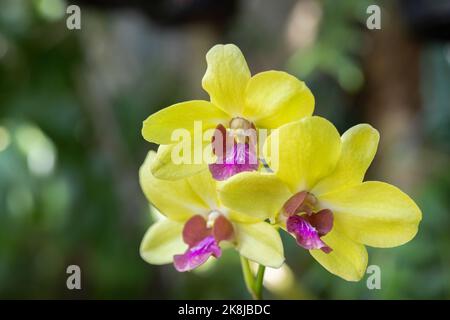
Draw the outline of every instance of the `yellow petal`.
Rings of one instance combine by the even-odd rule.
[[[279,234],[277,230],[269,224],[265,222],[258,222],[260,223],[240,224],[235,224],[237,237],[237,249],[241,255],[255,262],[269,267],[276,268],[280,267],[284,263],[283,245]]]
[[[319,250],[310,250],[311,255],[327,270],[331,273],[336,275],[348,281],[359,281],[364,276],[368,260],[368,256],[366,248],[363,245],[353,241],[346,236],[334,227],[331,232],[321,238],[333,251],[327,254]]]
[[[140,246],[140,255],[146,262],[158,265],[172,263],[174,254],[181,254],[186,250],[187,246],[182,239],[183,224],[178,222],[172,221],[167,219],[163,219],[153,224],[146,232]]]
[[[197,100],[193,100],[175,104],[159,111],[151,115],[143,122],[142,135],[147,141],[162,144],[169,144],[178,141],[179,135],[184,133],[183,130],[194,140],[194,129],[197,128],[195,134],[199,135],[202,140],[202,132],[208,129],[214,128],[220,123],[226,123],[230,120],[226,114],[208,101]]]
[[[280,179],[287,183],[293,193],[306,190],[310,190],[317,182],[332,172],[336,166],[340,153],[340,137],[338,132],[334,126],[327,120],[323,118],[314,116],[316,117],[307,117],[297,122],[284,125],[270,135],[264,146],[264,154],[270,165]],[[278,137],[278,154],[271,144],[277,145],[271,141]]]
[[[150,169],[152,163],[155,157],[155,152],[150,151],[144,163],[141,167],[139,172],[140,184],[143,191],[149,201],[162,213],[171,219],[181,221],[185,221],[191,216],[197,214],[207,214],[210,210],[209,206],[198,196],[198,192],[203,192],[199,189],[194,190],[188,179],[182,179],[174,181],[164,180],[158,179],[153,176]],[[202,185],[197,187],[201,189]]]
[[[277,214],[285,202],[291,195],[285,184],[274,175],[269,173],[253,172],[243,172],[232,177],[218,184],[219,198],[225,206],[231,209],[248,215],[255,218],[262,220],[272,217]]]
[[[179,155],[183,156],[183,151],[180,151],[175,143],[170,145],[160,145],[157,153],[150,167],[151,172],[156,178],[166,180],[176,180],[188,177],[207,170],[208,168],[206,163],[195,164],[193,158],[193,154],[195,151],[191,148],[190,155],[187,156],[188,161],[185,163],[180,162],[174,163],[174,157],[179,157]]]
[[[216,182],[213,178],[209,170],[205,170],[186,179],[191,188],[206,205],[210,211],[213,210],[219,210],[220,208],[218,197],[217,186]]]
[[[237,212],[238,211],[226,211],[226,209],[223,211],[227,212],[227,215],[230,221],[238,223],[255,223],[260,222],[264,219],[262,219],[258,217],[254,217],[250,215]]]
[[[360,124],[351,128],[344,133],[341,138],[341,154],[337,165],[332,174],[323,179],[313,188],[312,193],[318,196],[321,194],[326,193],[361,183],[367,170],[371,163],[375,155],[379,140],[379,135],[378,131],[368,124]]]
[[[418,226],[422,215],[420,210],[413,200],[399,189],[387,183],[373,181],[369,181],[358,185],[335,192],[323,195],[319,199],[321,206],[331,209],[333,211],[335,224],[347,235],[354,240],[370,246],[379,247],[392,247],[401,245],[411,240],[416,234],[418,230]]]
[[[208,67],[202,81],[203,88],[207,91],[210,96],[211,102],[233,117],[241,115],[244,104],[244,92],[251,75],[243,54],[238,47],[232,44],[225,45],[217,45],[210,49],[206,56],[207,63]]]
[[[258,74],[252,77],[249,82],[246,91],[246,103],[243,113],[243,117],[252,121],[260,128],[276,128],[287,123],[299,120],[304,117],[312,115],[314,108],[314,97],[308,88],[305,83],[292,76],[287,73],[279,71],[266,71]]]

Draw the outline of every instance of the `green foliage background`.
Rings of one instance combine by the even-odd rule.
[[[206,97],[200,86],[200,80],[206,67],[204,54],[214,43],[233,42],[241,47],[253,73],[269,69],[287,70],[307,82],[316,97],[316,114],[331,118],[342,132],[355,123],[368,122],[380,129],[382,137],[379,153],[367,177],[386,181],[401,187],[417,201],[424,214],[417,238],[406,245],[392,249],[370,249],[370,264],[379,265],[382,271],[382,290],[367,290],[365,277],[360,283],[348,283],[328,273],[291,239],[285,236],[287,264],[292,272],[283,285],[266,291],[267,298],[388,299],[450,299],[450,175],[449,171],[450,99],[450,48],[442,43],[420,43],[418,71],[419,100],[418,107],[403,106],[406,116],[384,116],[390,112],[384,104],[370,110],[370,98],[378,94],[367,74],[375,61],[367,58],[373,35],[364,28],[368,1],[261,1],[242,2],[227,25],[217,29],[205,22],[179,26],[162,26],[133,10],[111,12],[82,6],[82,31],[68,31],[65,25],[65,2],[58,0],[0,0],[0,298],[187,298],[191,299],[248,298],[242,279],[238,255],[228,250],[221,259],[189,274],[179,274],[170,266],[149,266],[140,259],[138,249],[141,238],[152,220],[149,207],[138,186],[137,172],[148,150],[156,147],[144,141],[140,134],[141,123],[149,114],[178,101]],[[301,38],[306,31],[294,28],[292,41],[287,31],[295,16],[305,12],[318,21],[313,41],[306,46]],[[80,265],[82,272],[82,291],[69,291],[66,287],[66,267],[71,264]],[[399,8],[391,5],[385,8],[391,18]]]

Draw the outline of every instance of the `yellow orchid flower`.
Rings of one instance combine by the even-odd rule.
[[[181,272],[191,270],[204,263],[212,256],[218,258],[221,254],[221,241],[231,243],[242,256],[263,265],[278,268],[283,264],[284,260],[282,243],[278,232],[268,223],[263,220],[268,217],[243,215],[224,207],[218,200],[216,188],[216,183],[209,172],[205,171],[191,177],[174,181],[157,179],[151,172],[150,168],[157,154],[151,150],[140,170],[139,174],[141,187],[148,200],[165,215],[164,219],[156,222],[147,231],[142,241],[140,248],[141,257],[148,263],[159,265],[169,263],[173,261],[176,269]]]
[[[367,266],[368,257],[365,245],[383,248],[399,246],[409,241],[416,235],[421,217],[421,211],[412,199],[396,187],[383,182],[373,181],[363,182],[364,175],[375,155],[379,139],[378,131],[367,124],[356,125],[348,130],[340,137],[335,127],[328,121],[319,117],[310,117],[282,126],[278,131],[280,144],[278,166],[274,169],[274,173],[250,172],[241,173],[221,183],[219,189],[219,198],[228,208],[254,215],[272,215],[273,219],[296,238],[299,245],[309,250],[312,256],[328,271],[349,281],[359,281],[363,276]],[[266,156],[269,152],[270,136],[264,147]]]
[[[235,143],[227,144],[226,155],[217,154],[218,147],[212,149],[218,157],[217,163],[209,163],[209,168],[215,180],[223,180],[239,172],[256,170],[258,166],[257,158],[255,154],[256,147],[247,141],[239,138],[243,131],[265,129],[270,130],[312,114],[314,109],[314,97],[304,82],[284,72],[278,71],[269,71],[258,73],[252,77],[244,57],[239,48],[232,44],[213,46],[206,55],[207,69],[202,81],[203,88],[210,95],[210,101],[195,100],[178,103],[168,107],[148,117],[143,123],[142,134],[147,141],[166,146],[158,152],[157,157],[151,169],[155,176],[162,179],[174,180],[192,175],[207,169],[207,161],[191,161],[187,163],[175,163],[171,157],[175,144],[172,135],[176,130],[182,129],[193,137],[196,133],[196,122],[201,122],[200,135],[209,130],[222,134],[222,138],[215,139],[215,144],[230,135]],[[207,146],[203,147],[201,135],[200,140],[201,148],[206,148],[211,141],[206,142]]]

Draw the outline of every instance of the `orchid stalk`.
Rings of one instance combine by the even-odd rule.
[[[248,259],[242,256],[241,257],[241,265],[243,273],[243,277],[248,291],[254,300],[261,300],[262,298],[263,282],[265,270],[265,266],[259,265],[257,270],[256,277],[252,271]]]

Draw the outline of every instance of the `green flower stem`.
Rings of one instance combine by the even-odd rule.
[[[255,300],[254,289],[254,280],[253,275],[250,268],[249,261],[245,257],[241,256],[241,263],[243,274],[244,280],[248,291],[252,296]]]
[[[251,295],[254,300],[258,300],[262,299],[263,280],[264,276],[265,268],[264,266],[260,265],[259,266],[257,274],[255,278],[250,268],[249,260],[241,256],[241,263],[244,279],[247,289]]]
[[[264,276],[265,270],[265,266],[261,265],[259,265],[256,277],[254,284],[254,288],[257,301],[262,299],[263,283]]]

